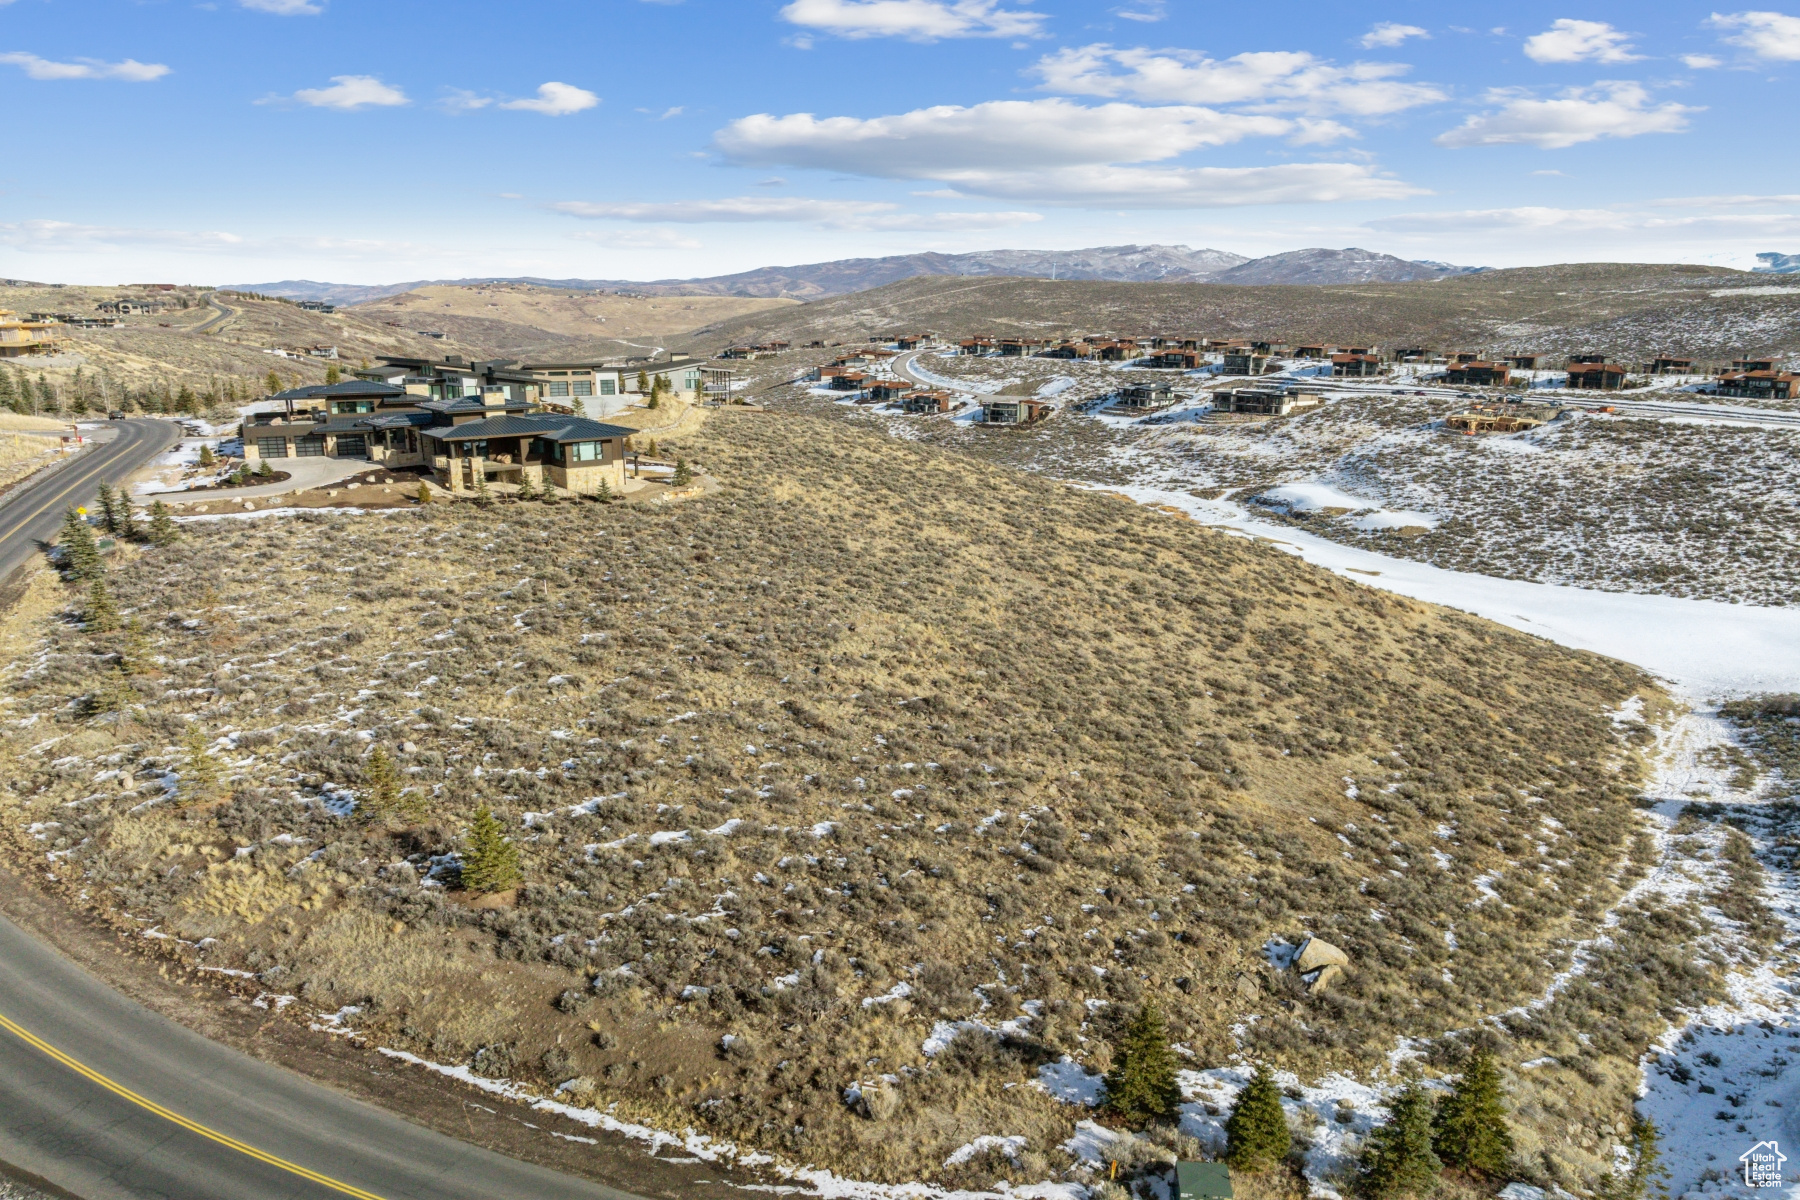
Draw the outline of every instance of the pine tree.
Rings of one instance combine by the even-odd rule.
[[[169,510],[162,501],[158,500],[152,506],[148,537],[151,544],[161,547],[172,545],[179,539],[180,534]]]
[[[656,440],[653,437],[649,442],[647,452],[650,458],[654,458],[658,457],[659,452]]]
[[[141,543],[147,540],[147,533],[138,520],[138,511],[121,490],[118,496],[120,515],[120,536],[137,543]]]
[[[108,484],[103,482],[97,485],[97,504],[106,532],[116,535],[120,532],[118,524],[117,501],[114,489]]]
[[[401,775],[395,762],[383,747],[377,746],[371,750],[364,766],[367,786],[359,804],[359,810],[368,820],[383,822],[398,818],[416,820],[424,815],[424,800],[417,792],[404,789]]]
[[[520,501],[538,499],[538,493],[531,480],[529,473],[522,471],[520,481],[516,495]]]
[[[198,463],[201,468],[211,468],[217,463],[217,457],[210,443],[203,443],[200,449]]]
[[[265,387],[268,395],[274,395],[282,390],[280,378],[274,370],[270,370],[265,379]]]
[[[486,506],[492,504],[493,498],[487,482],[485,471],[478,469],[475,474],[475,498],[477,503]]]
[[[128,676],[121,668],[115,667],[104,675],[100,684],[89,699],[88,708],[91,715],[119,714],[121,723],[130,715],[130,708],[142,700],[130,683]]]
[[[208,737],[199,722],[191,722],[184,731],[182,741],[185,763],[181,778],[182,793],[189,804],[207,803],[214,798],[220,782],[220,765],[210,752]]]
[[[271,478],[275,473],[271,463],[268,459],[260,459],[255,473],[258,477],[265,478]]]
[[[1507,1168],[1515,1147],[1505,1119],[1499,1068],[1491,1052],[1484,1048],[1474,1051],[1452,1093],[1439,1104],[1434,1125],[1433,1149],[1446,1167],[1497,1176]]]
[[[1622,1176],[1610,1170],[1596,1189],[1602,1200],[1646,1200],[1651,1197],[1662,1198],[1668,1196],[1664,1181],[1669,1173],[1661,1160],[1659,1132],[1654,1122],[1640,1116],[1634,1116],[1631,1132],[1631,1169]]]
[[[111,599],[103,579],[95,578],[91,584],[85,618],[86,628],[91,632],[111,632],[119,627],[119,615]]]
[[[119,667],[121,672],[127,676],[147,673],[154,665],[151,660],[151,649],[148,637],[137,617],[133,616],[127,620],[124,626],[124,639],[121,647]]]
[[[1417,1083],[1408,1083],[1390,1105],[1390,1118],[1371,1133],[1362,1153],[1360,1187],[1364,1195],[1379,1200],[1422,1193],[1434,1186],[1443,1165],[1432,1148],[1433,1100]]]
[[[20,411],[17,391],[14,385],[12,372],[5,370],[0,370],[0,406],[15,411]]]
[[[595,498],[603,503],[610,502],[613,498],[613,494],[609,484],[605,479],[601,479],[598,484],[595,494]]]
[[[641,394],[648,394],[651,390],[651,386],[647,374],[644,370],[640,369],[637,378],[637,391]]]
[[[422,479],[419,484],[416,496],[417,502],[421,505],[429,505],[432,501],[432,497],[430,489],[427,483]]]
[[[36,385],[39,412],[44,411],[60,413],[61,407],[59,396],[41,372]]]
[[[1233,1110],[1226,1123],[1228,1161],[1233,1168],[1252,1171],[1266,1169],[1284,1161],[1291,1147],[1291,1135],[1281,1103],[1281,1093],[1272,1073],[1266,1066],[1258,1065],[1250,1082],[1240,1094]]]
[[[67,578],[76,582],[90,582],[101,577],[104,567],[90,527],[84,517],[71,508],[66,513],[58,543],[62,550],[62,568]]]
[[[519,849],[505,835],[500,822],[486,806],[477,811],[468,836],[468,848],[462,858],[461,881],[465,890],[478,893],[494,893],[517,887],[521,881],[521,867]]]
[[[176,398],[177,411],[183,414],[191,414],[197,411],[197,398],[190,386],[184,383],[180,388]]]
[[[686,486],[692,482],[692,472],[684,458],[677,457],[676,463],[672,479],[674,486]]]
[[[335,363],[327,366],[325,381],[326,385],[332,385],[341,382],[341,372]]]
[[[1141,1126],[1151,1121],[1173,1116],[1180,1101],[1180,1091],[1176,1079],[1177,1067],[1162,1017],[1154,1006],[1143,1005],[1113,1047],[1113,1066],[1106,1076],[1107,1108],[1133,1125]]]

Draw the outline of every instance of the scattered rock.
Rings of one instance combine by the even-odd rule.
[[[1307,989],[1309,993],[1321,993],[1328,989],[1331,984],[1344,976],[1344,968],[1334,963],[1329,963],[1307,977]]]

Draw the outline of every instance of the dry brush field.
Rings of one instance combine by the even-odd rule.
[[[88,630],[76,598],[42,575],[6,635],[4,837],[120,928],[159,930],[159,952],[243,973],[220,984],[297,1000],[289,1015],[329,1014],[373,1043],[548,1086],[573,1078],[623,1115],[875,1179],[979,1185],[1058,1173],[1077,1110],[1026,1084],[1063,1055],[1099,1070],[1113,1026],[1145,1000],[1159,1004],[1195,1066],[1247,1055],[1314,1077],[1335,1070],[1382,1076],[1399,1039],[1413,1036],[1439,1070],[1477,1038],[1520,1060],[1565,1056],[1517,1087],[1529,1177],[1585,1186],[1636,1086],[1636,1057],[1670,1011],[1718,986],[1695,905],[1628,905],[1579,980],[1525,1011],[1648,866],[1652,848],[1633,820],[1641,723],[1609,716],[1650,685],[1629,667],[1351,584],[1262,545],[835,418],[723,412],[665,451],[701,463],[724,487],[687,505],[447,505],[387,515],[189,523],[173,547],[125,551],[108,575],[126,630]],[[499,813],[524,853],[526,884],[510,904],[480,907],[456,889],[456,857],[481,805]],[[1346,949],[1353,971],[1321,994],[1268,965],[1263,946],[1310,930]],[[356,808],[372,746],[393,752],[425,815],[370,822]],[[197,722],[223,766],[220,794],[196,798],[180,743]],[[944,1164],[955,1147],[994,1132],[1025,1135],[1030,1153]],[[942,1054],[921,1049],[944,1022],[971,1024]],[[858,1080],[888,1100],[847,1106],[843,1091]]]

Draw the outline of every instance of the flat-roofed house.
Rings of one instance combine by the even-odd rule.
[[[1509,383],[1511,367],[1499,362],[1474,361],[1454,364],[1448,367],[1445,383],[1454,386],[1504,387]]]
[[[1692,358],[1656,357],[1646,367],[1646,372],[1654,375],[1673,374],[1685,375],[1693,373],[1693,362]]]
[[[1022,397],[1002,397],[996,396],[985,399],[983,407],[983,421],[988,424],[1011,425],[1032,424],[1047,417],[1052,410],[1052,405],[1034,398]]]
[[[1201,355],[1196,350],[1164,349],[1152,354],[1141,360],[1141,366],[1152,369],[1197,369],[1201,363]]]
[[[1091,358],[1093,354],[1093,347],[1085,341],[1065,341],[1054,347],[1042,351],[1039,356],[1053,359],[1076,360]]]
[[[1515,355],[1506,360],[1512,369],[1524,371],[1535,371],[1539,355]]]
[[[1250,347],[1234,347],[1223,354],[1222,373],[1226,375],[1237,375],[1252,376],[1262,374],[1268,362],[1268,356],[1256,353]]]
[[[20,320],[16,314],[8,310],[0,310],[0,358],[11,358],[53,353],[61,346],[63,340],[48,330],[54,329],[54,322]]]
[[[962,355],[985,355],[994,349],[994,339],[989,336],[977,336],[960,341],[957,352]]]
[[[901,400],[902,411],[911,414],[938,414],[950,412],[955,405],[951,392],[940,390],[912,391]]]
[[[902,399],[914,389],[911,383],[894,380],[879,380],[870,385],[866,390],[867,398],[876,403],[885,403]]]
[[[1166,407],[1174,403],[1176,397],[1171,384],[1160,382],[1129,385],[1119,390],[1115,407],[1127,411],[1147,411]]]
[[[1285,389],[1263,387],[1253,388],[1223,389],[1210,393],[1214,412],[1262,416],[1285,416],[1323,405],[1323,397],[1316,394],[1298,392]]]

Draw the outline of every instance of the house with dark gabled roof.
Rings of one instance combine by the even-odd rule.
[[[422,453],[442,484],[454,492],[478,488],[480,480],[516,484],[528,477],[537,487],[552,487],[582,495],[598,494],[603,483],[610,491],[623,491],[627,440],[635,430],[580,417],[542,414],[526,415],[502,414],[464,421],[425,426],[417,431]]]

